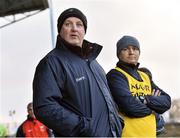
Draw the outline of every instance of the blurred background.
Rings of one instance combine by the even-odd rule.
[[[18,126],[26,119],[27,113],[26,108],[26,104],[32,101],[32,83],[35,70],[38,63],[51,49],[55,47],[55,43],[57,34],[57,19],[61,12],[68,8],[73,7],[80,9],[86,16],[88,21],[88,26],[86,35],[86,39],[92,42],[95,42],[103,46],[103,50],[97,59],[106,72],[115,67],[117,62],[116,53],[116,42],[124,35],[131,35],[136,37],[140,42],[141,49],[140,66],[149,68],[153,74],[153,78],[156,84],[171,96],[172,100],[172,106],[170,110],[162,115],[164,116],[166,123],[166,133],[161,136],[180,136],[180,132],[172,130],[180,130],[180,71],[179,73],[180,67],[180,38],[179,40],[180,32],[180,1],[178,0],[122,0],[0,0],[0,124],[2,124],[8,129],[7,134],[10,136],[15,134]]]

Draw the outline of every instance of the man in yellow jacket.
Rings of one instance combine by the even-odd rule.
[[[119,60],[115,69],[112,69],[107,75],[109,85],[113,96],[119,108],[121,116],[123,116],[125,125],[122,133],[122,137],[156,137],[156,127],[155,112],[162,114],[170,108],[171,104],[171,100],[170,96],[157,86],[153,82],[146,73],[138,70],[139,64],[138,62],[140,54],[140,45],[138,41],[135,37],[129,36],[123,36],[117,43],[117,56]]]

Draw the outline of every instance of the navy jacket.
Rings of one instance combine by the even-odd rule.
[[[72,46],[60,38],[58,36],[56,47],[41,60],[36,69],[33,84],[33,100],[34,112],[37,118],[47,126],[53,130],[56,136],[121,136],[121,123],[116,108],[111,96],[104,71],[95,59],[101,51],[102,47],[96,44],[84,40],[83,47],[90,47],[90,52],[86,52],[87,55],[79,54],[79,55],[71,50]]]
[[[154,96],[148,95],[147,94],[146,99],[148,103],[146,105],[137,100],[136,99],[136,98],[132,96],[131,92],[129,90],[128,81],[126,77],[121,73],[118,71],[114,69],[112,69],[107,75],[108,82],[114,99],[116,102],[120,110],[130,117],[143,117],[148,115],[151,114],[152,111],[154,111],[161,114],[168,110],[170,108],[171,104],[171,100],[170,96],[157,86],[156,86],[152,80],[151,79],[152,90],[155,89],[157,90],[158,88],[161,92],[161,95],[159,96]],[[125,63],[121,61],[120,60],[117,64],[118,68],[119,67],[130,74],[132,76],[138,80],[142,80],[141,79],[137,71],[138,69],[139,64],[136,66]]]

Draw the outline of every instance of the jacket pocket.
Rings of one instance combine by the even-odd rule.
[[[92,123],[92,118],[84,117],[80,118],[82,119],[82,126],[80,131],[79,136],[87,137],[88,136],[94,136],[93,131],[93,127],[92,129],[93,123],[92,125],[93,121]]]

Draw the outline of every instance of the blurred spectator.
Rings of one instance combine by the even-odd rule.
[[[0,124],[0,137],[4,137],[7,136],[7,128],[2,124]]]
[[[180,123],[180,98],[178,99],[174,99],[172,102],[172,107],[171,107],[169,115],[170,119],[171,122],[175,122]]]
[[[16,134],[16,137],[51,137],[52,135],[52,134],[51,130],[46,127],[46,126],[36,119],[36,118],[33,111],[33,107],[32,103],[29,103],[27,106],[27,110],[28,114],[27,118],[19,127]]]

